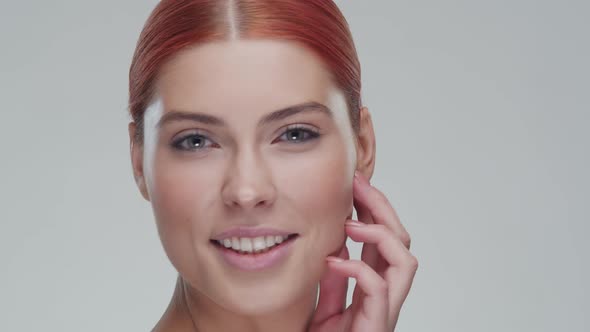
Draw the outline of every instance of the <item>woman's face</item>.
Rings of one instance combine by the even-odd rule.
[[[351,216],[353,207],[352,180],[356,162],[356,145],[343,95],[336,89],[327,70],[313,53],[295,43],[265,40],[243,40],[208,43],[179,53],[161,69],[156,86],[156,98],[145,114],[145,138],[142,150],[136,149],[134,154],[141,154],[137,168],[142,174],[142,195],[151,202],[163,246],[171,262],[192,288],[226,309],[242,313],[257,314],[284,307],[313,290],[324,271],[325,257],[336,252],[345,241],[344,221]],[[239,226],[250,228],[268,228],[297,234],[286,257],[271,267],[252,270],[238,268],[222,258],[222,249],[211,241],[222,233]],[[267,118],[273,112],[302,104],[307,107],[292,108],[300,111]]]

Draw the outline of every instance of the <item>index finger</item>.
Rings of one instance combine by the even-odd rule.
[[[411,239],[408,232],[402,224],[395,210],[385,195],[379,190],[370,184],[368,180],[359,172],[355,172],[355,178],[353,186],[355,194],[355,208],[360,219],[361,214],[367,214],[371,216],[374,223],[382,224],[388,226],[401,240],[404,245],[409,249],[411,243]]]

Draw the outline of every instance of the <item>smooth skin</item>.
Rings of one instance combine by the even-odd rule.
[[[265,40],[239,40],[209,43],[180,52],[160,70],[156,90],[156,98],[144,115],[145,137],[142,145],[133,141],[136,130],[135,123],[129,123],[130,149],[135,179],[143,197],[151,203],[162,244],[171,262],[180,274],[169,306],[153,331],[189,331],[296,332],[391,331],[394,327],[417,265],[414,257],[409,254],[409,237],[386,198],[366,182],[364,186],[353,180],[355,169],[366,179],[371,179],[375,163],[375,138],[370,113],[366,107],[360,108],[360,132],[353,135],[343,94],[334,85],[329,71],[314,53],[294,43]],[[256,272],[239,271],[222,263],[209,239],[215,235],[237,225],[272,227],[300,234],[290,256],[277,268]],[[320,102],[332,110],[333,118],[318,112],[305,112],[262,125],[258,122],[274,110],[308,101]],[[179,120],[158,126],[159,121],[173,110],[206,113],[224,120],[222,126]],[[318,130],[323,134],[318,140],[285,140],[286,129],[294,124]],[[350,261],[345,246],[347,236],[365,243],[361,261]],[[352,306],[345,310],[347,277],[358,279]],[[343,226],[352,216],[354,207],[364,227]],[[192,141],[182,141],[183,151],[174,148],[172,143],[188,135],[196,135]],[[339,254],[346,262],[331,262],[324,259]],[[320,279],[320,301],[315,309],[318,287]]]

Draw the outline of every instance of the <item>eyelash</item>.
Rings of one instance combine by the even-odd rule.
[[[279,137],[281,137],[286,134],[293,131],[301,131],[308,134],[308,138],[300,140],[296,143],[292,144],[303,144],[319,138],[321,134],[316,130],[299,125],[292,125],[287,128]],[[178,150],[185,151],[192,151],[201,150],[207,148],[188,148],[182,147],[183,143],[189,139],[194,137],[201,138],[205,140],[209,140],[206,136],[196,133],[192,133],[183,136],[176,140],[172,143],[172,147]],[[294,142],[288,140],[286,142]]]

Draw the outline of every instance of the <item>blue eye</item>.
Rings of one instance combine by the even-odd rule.
[[[178,150],[187,151],[192,151],[203,150],[216,145],[216,144],[209,140],[206,136],[194,133],[191,133],[183,136],[173,142],[172,147]],[[287,137],[284,141],[288,143],[301,144],[310,141],[319,137],[320,135],[318,131],[296,125],[287,128],[279,138],[286,136]],[[208,145],[207,142],[213,143]]]
[[[205,142],[210,140],[206,137],[202,135],[196,134],[190,134],[182,137],[172,143],[172,145],[175,149],[188,151],[193,150],[199,150],[206,149],[202,146],[206,146]]]
[[[321,135],[317,131],[309,129],[299,126],[295,126],[289,127],[287,129],[280,137],[287,136],[287,142],[298,144],[304,143],[310,141],[319,137]]]

